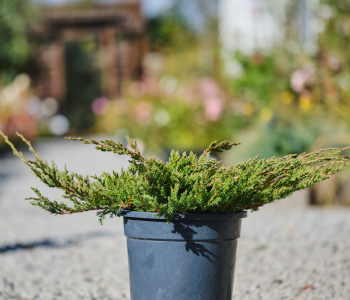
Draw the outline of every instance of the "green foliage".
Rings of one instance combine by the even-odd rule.
[[[26,30],[29,23],[35,15],[35,9],[30,0],[1,0],[0,9],[0,41],[1,45],[0,50],[0,80],[4,81],[5,84],[11,81],[17,75],[21,72],[26,71],[26,67],[29,63],[31,46],[26,36]]]
[[[248,151],[254,155],[259,155],[259,157],[266,158],[273,156],[283,156],[292,153],[299,154],[306,151],[311,148],[317,137],[323,129],[321,125],[313,123],[313,119],[309,122],[297,120],[283,120],[276,112],[276,116],[268,123],[260,127],[260,135],[250,147]],[[304,129],[306,126],[307,130]]]
[[[164,13],[150,19],[148,23],[148,28],[150,43],[151,47],[155,50],[159,50],[166,51],[170,50],[173,51],[181,50],[185,48],[194,43],[195,39],[195,33],[189,27],[184,18],[181,14],[176,8],[173,8]]]
[[[276,58],[274,55],[268,56],[264,56],[258,53],[251,57],[245,56],[237,52],[236,58],[242,66],[244,71],[242,75],[238,78],[236,78],[230,82],[231,87],[234,93],[239,95],[244,98],[246,98],[251,101],[257,101],[262,105],[269,105],[276,98],[276,94],[278,95],[282,92],[289,89],[289,76],[284,76],[279,69],[277,65]]]
[[[145,95],[139,98],[133,98],[129,97],[124,100],[120,100],[111,101],[109,106],[114,109],[109,109],[105,115],[98,116],[95,131],[104,132],[111,134],[117,133],[118,139],[126,135],[130,135],[143,142],[147,151],[156,154],[160,156],[164,155],[162,150],[176,148],[182,151],[192,150],[196,153],[200,153],[209,143],[215,139],[221,140],[230,139],[237,130],[245,125],[245,117],[241,115],[236,115],[232,109],[231,102],[222,97],[222,111],[216,120],[212,120],[206,115],[208,103],[207,97],[200,95],[192,101],[186,101],[178,96],[170,95],[163,93],[158,96]],[[164,123],[158,121],[163,121],[162,117],[166,117]],[[196,89],[188,89],[191,91]]]
[[[122,169],[120,173],[103,173],[98,176],[85,177],[67,170],[59,171],[53,161],[50,166],[46,160],[41,158],[31,145],[23,136],[18,134],[28,145],[30,150],[35,156],[35,160],[27,160],[21,152],[17,151],[5,135],[1,133],[7,143],[12,147],[14,154],[23,160],[31,169],[36,176],[49,187],[56,187],[64,191],[63,197],[68,199],[72,202],[72,206],[50,200],[33,187],[37,197],[29,199],[33,205],[38,206],[54,214],[69,214],[87,211],[96,210],[101,222],[107,214],[111,216],[119,215],[121,209],[154,212],[160,216],[164,216],[170,221],[175,214],[198,213],[229,213],[247,209],[255,210],[263,205],[288,196],[298,190],[304,189],[320,181],[327,179],[331,175],[350,167],[350,157],[338,155],[343,151],[350,149],[350,147],[341,149],[333,148],[277,158],[263,159],[254,158],[230,167],[219,167],[220,162],[209,157],[210,153],[228,150],[239,144],[225,141],[218,144],[214,141],[199,158],[193,152],[181,154],[173,149],[167,164],[153,157],[147,159],[142,156],[135,141],[128,138],[131,149],[124,146],[119,142],[114,142],[110,140],[99,141],[80,138],[68,138],[95,145],[97,150],[106,151],[130,156],[130,165],[126,171]]]

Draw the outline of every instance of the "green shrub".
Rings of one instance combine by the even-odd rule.
[[[350,149],[350,147],[341,149],[333,148],[277,158],[263,159],[254,158],[230,167],[219,167],[220,162],[209,157],[210,153],[228,150],[239,143],[232,143],[225,141],[218,144],[214,141],[198,158],[194,153],[180,155],[178,151],[172,151],[168,162],[164,163],[155,157],[146,158],[141,155],[134,140],[127,138],[130,145],[130,149],[122,145],[119,141],[115,143],[111,140],[86,140],[82,138],[67,138],[95,145],[97,150],[130,156],[130,165],[126,171],[122,169],[120,173],[103,173],[99,176],[84,176],[68,171],[65,167],[63,171],[58,170],[54,162],[50,165],[33,149],[30,143],[22,135],[18,134],[28,145],[31,152],[35,154],[35,160],[27,160],[21,152],[17,151],[13,145],[4,134],[0,132],[8,144],[12,147],[14,154],[23,160],[40,180],[48,186],[61,189],[64,193],[63,197],[69,199],[74,205],[69,206],[62,202],[52,201],[42,195],[38,189],[33,188],[37,198],[28,197],[32,205],[38,206],[54,214],[69,214],[87,211],[96,210],[101,222],[107,214],[111,216],[119,215],[121,209],[125,209],[157,213],[160,216],[164,216],[170,221],[176,214],[199,213],[230,213],[246,209],[256,210],[263,205],[288,196],[298,190],[304,189],[320,181],[327,179],[331,175],[339,171],[350,167],[350,156],[339,156],[340,152]]]

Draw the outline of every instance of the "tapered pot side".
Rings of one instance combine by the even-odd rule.
[[[229,214],[189,214],[176,216],[173,221],[169,223],[163,217],[156,217],[153,213],[129,211],[123,211],[124,223],[124,231],[127,241],[130,280],[131,300],[231,300],[233,287],[237,241],[240,235],[241,227],[241,220],[247,216],[247,212],[243,211]]]

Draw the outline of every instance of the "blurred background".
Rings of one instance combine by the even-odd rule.
[[[138,0],[2,0],[0,10],[0,129],[16,142],[16,130],[32,141],[40,137],[53,138],[69,135],[103,134],[124,141],[126,134],[136,139],[144,152],[166,159],[170,149],[200,152],[213,140],[229,140],[242,142],[242,146],[222,157],[229,165],[257,155],[261,157],[279,156],[334,146],[341,147],[350,144],[350,51],[350,3],[342,0],[234,0]],[[326,204],[335,203],[350,204],[350,172],[343,172],[325,183],[317,185],[310,190],[310,203]],[[0,149],[5,150],[4,142],[0,139]]]
[[[32,142],[43,158],[55,161],[60,169],[66,164],[68,169],[85,175],[120,169],[128,165],[127,158],[94,150],[92,146],[64,140],[63,136],[82,136],[89,138],[119,140],[126,144],[126,135],[136,139],[143,153],[167,160],[171,149],[201,153],[212,141],[225,139],[243,144],[218,157],[226,165],[231,165],[258,155],[263,158],[350,145],[350,0],[113,0],[0,0],[0,129],[28,156],[32,155],[14,133],[19,132]],[[68,216],[54,216],[31,205],[22,199],[31,195],[30,186],[38,187],[50,199],[61,201],[60,192],[43,185],[0,139],[0,299],[37,300],[85,299],[98,300],[129,300],[129,294],[126,244],[121,219],[106,220],[104,226],[100,226],[93,212]],[[350,171],[344,171],[307,190],[295,193],[291,198],[264,207],[244,220],[238,248],[234,299],[261,300],[281,299],[350,300],[350,218]]]

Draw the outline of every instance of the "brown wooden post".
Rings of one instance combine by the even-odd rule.
[[[41,45],[38,49],[37,55],[38,67],[37,85],[36,85],[38,96],[41,98],[53,97],[59,101],[63,100],[65,96],[65,68],[64,51],[64,47],[62,43],[58,42],[55,42],[48,45]]]
[[[120,84],[118,76],[118,57],[116,41],[115,37],[116,35],[116,27],[105,27],[100,30],[100,57],[101,75],[101,79],[102,89],[103,95],[107,96],[108,98],[112,98],[120,95]]]

